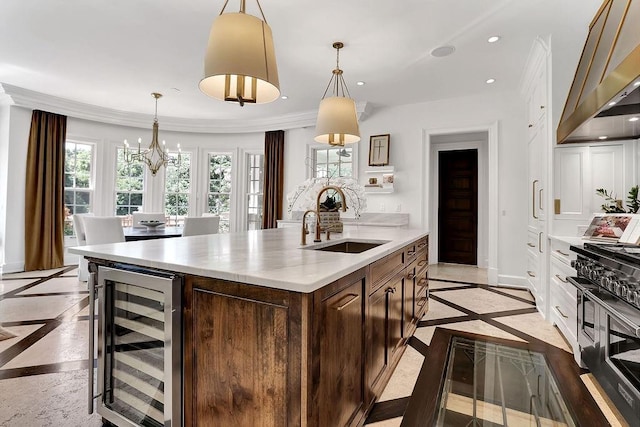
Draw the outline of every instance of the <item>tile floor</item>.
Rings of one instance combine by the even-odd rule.
[[[88,294],[85,283],[77,282],[75,266],[62,269],[5,275],[0,281],[0,325],[17,336],[0,342],[0,426],[40,426],[85,427],[102,426],[100,416],[87,414],[87,388]],[[417,339],[406,350],[400,363],[366,424],[372,427],[391,427],[400,425],[433,334],[437,327],[470,332],[520,341],[541,340],[565,350],[571,351],[556,328],[544,321],[536,311],[529,291],[487,287],[486,271],[477,268],[448,265],[435,265],[430,267],[430,310],[420,323],[415,335]],[[581,377],[600,405],[612,425],[626,425],[618,420],[615,408],[611,409],[605,397],[601,396],[597,384],[588,373]]]

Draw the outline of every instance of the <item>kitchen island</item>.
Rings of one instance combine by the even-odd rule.
[[[71,251],[89,258],[94,274],[102,269],[139,268],[173,275],[181,288],[182,311],[179,318],[182,343],[180,378],[182,385],[181,413],[184,425],[284,426],[325,426],[362,425],[375,400],[380,396],[420,319],[428,308],[428,235],[422,230],[359,227],[334,236],[330,241],[300,247],[300,230],[291,228],[79,247]],[[342,242],[336,248],[350,253],[318,250]],[[178,408],[173,407],[173,420]]]

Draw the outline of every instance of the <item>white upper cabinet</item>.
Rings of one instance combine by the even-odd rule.
[[[633,142],[621,142],[617,144],[590,146],[561,146],[555,148],[554,183],[554,206],[556,219],[565,219],[588,220],[594,213],[602,212],[601,205],[606,201],[596,194],[596,189],[603,188],[620,200],[625,201],[629,189],[633,184],[633,166],[627,163],[632,159]]]

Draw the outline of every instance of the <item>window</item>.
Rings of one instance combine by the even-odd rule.
[[[333,177],[352,177],[353,175],[352,159],[353,149],[351,148],[333,147],[328,149],[322,148],[314,149],[314,177],[318,178]]]
[[[173,226],[183,222],[184,217],[188,215],[191,183],[191,153],[180,153],[179,163],[177,153],[167,153],[171,158],[176,159],[176,164],[168,163],[165,169],[165,196],[164,205],[165,213],[170,219]]]
[[[65,209],[64,236],[74,236],[72,216],[73,214],[90,212],[92,209],[91,204],[92,200],[93,186],[92,170],[93,168],[93,145],[73,142],[65,142],[65,149],[64,177],[65,187],[64,195]]]
[[[207,212],[220,216],[220,233],[230,232],[231,194],[232,183],[231,179],[232,167],[232,159],[230,154],[218,154],[210,153],[208,157],[208,181],[207,204]]]
[[[142,209],[144,185],[144,164],[139,162],[127,163],[124,158],[124,147],[118,147],[117,152],[116,177],[116,203],[115,214],[119,216],[129,215],[132,213]]]
[[[260,154],[248,154],[247,157],[248,178],[247,183],[247,230],[257,230],[262,228],[263,204],[263,187],[264,155]]]

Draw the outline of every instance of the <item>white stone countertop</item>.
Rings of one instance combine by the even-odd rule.
[[[581,237],[571,236],[565,236],[549,235],[549,239],[555,240],[572,245],[581,246],[586,240]]]
[[[100,245],[72,247],[68,252],[90,257],[169,271],[208,277],[306,293],[312,292],[401,248],[411,242],[427,235],[426,230],[371,227],[350,228],[341,233],[333,233],[329,242],[324,241],[326,237],[323,232],[322,243],[313,244],[313,233],[307,235],[307,247],[300,246],[301,230],[296,227],[233,233],[126,242]],[[355,239],[378,242],[388,241],[382,245],[358,254],[353,254],[303,249],[338,242],[347,239]]]

